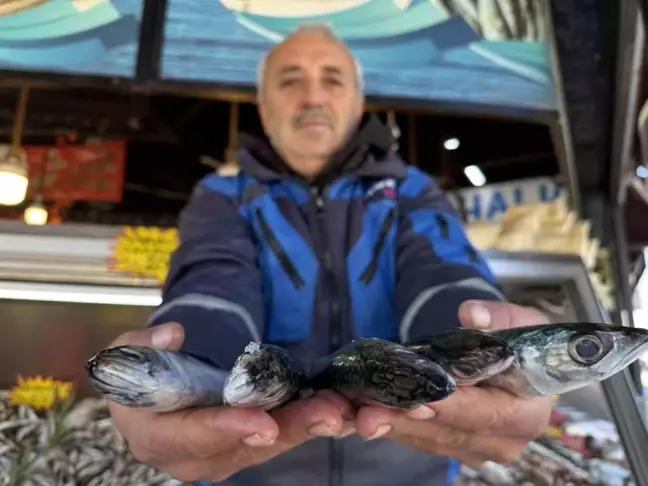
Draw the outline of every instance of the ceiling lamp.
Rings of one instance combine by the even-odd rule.
[[[26,224],[34,226],[41,226],[46,224],[48,220],[48,212],[46,208],[43,204],[39,197],[24,211],[24,220]]]
[[[18,103],[12,132],[11,145],[7,148],[6,152],[0,155],[0,205],[12,206],[17,205],[23,202],[26,196],[28,184],[28,171],[26,155],[21,146],[22,133],[23,131],[29,93],[29,88],[23,86],[20,90]]]
[[[483,186],[486,182],[486,178],[485,176],[479,167],[475,165],[465,167],[464,172],[466,176],[474,187],[479,187]]]
[[[4,160],[0,160],[0,205],[11,206],[17,205],[23,202],[26,196],[28,184],[27,164],[23,154],[10,153]]]
[[[444,141],[444,148],[449,151],[453,151],[459,148],[460,144],[460,142],[458,138],[451,138]]]

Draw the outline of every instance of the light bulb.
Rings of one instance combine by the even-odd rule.
[[[21,203],[25,200],[28,184],[28,174],[26,160],[23,152],[15,153],[3,154],[0,158],[0,205],[14,206]]]
[[[451,138],[444,141],[444,148],[449,151],[452,151],[458,149],[460,145],[460,143],[459,139],[455,138]]]
[[[34,203],[27,208],[24,213],[24,220],[26,224],[31,225],[38,226],[46,224],[48,219],[48,211],[42,204],[38,203]]]
[[[479,167],[475,165],[470,165],[472,166],[467,166],[464,170],[465,175],[469,180],[473,186],[478,187],[483,186],[486,182],[486,178],[485,176]]]
[[[12,171],[5,171],[0,165],[0,205],[10,206],[17,205],[23,202],[26,196],[28,181],[27,177]]]

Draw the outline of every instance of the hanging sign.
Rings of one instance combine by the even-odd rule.
[[[460,190],[448,195],[455,208],[460,209],[459,202],[457,196],[462,197],[468,223],[478,221],[494,222],[500,220],[510,207],[523,204],[546,203],[553,201],[562,194],[563,188],[552,178],[535,178],[515,181],[507,183],[486,185],[478,188],[469,188]]]
[[[60,201],[101,201],[117,203],[122,200],[125,169],[126,145],[124,141],[114,140],[81,145],[37,146],[24,146],[27,160],[30,183],[28,189],[28,194],[31,198],[39,191],[45,200]]]
[[[128,226],[123,228],[122,232],[116,236],[110,260],[112,270],[126,272],[139,277],[151,277],[156,279],[161,285],[164,281],[168,271],[170,256],[179,244],[177,229],[173,228],[166,229],[155,227],[134,227]]]

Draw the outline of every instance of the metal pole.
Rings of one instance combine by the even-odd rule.
[[[159,69],[167,4],[167,0],[145,0],[143,4],[137,60],[136,75],[137,82],[148,82],[157,80],[159,73]]]
[[[633,305],[632,292],[629,279],[631,273],[629,261],[629,250],[627,240],[627,235],[625,221],[624,206],[617,203],[610,208],[614,245],[612,245],[612,254],[616,284],[619,321],[619,324],[634,327]],[[635,362],[629,368],[629,374],[636,389],[637,394],[643,396],[643,386],[641,378],[641,366],[639,362]]]

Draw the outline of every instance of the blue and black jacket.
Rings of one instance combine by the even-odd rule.
[[[389,129],[375,117],[367,117],[350,143],[332,159],[328,171],[310,185],[291,172],[265,141],[248,141],[239,152],[240,174],[233,176],[208,175],[198,183],[179,221],[180,246],[172,256],[168,277],[163,289],[163,302],[150,318],[153,325],[174,320],[183,324],[187,335],[182,350],[227,370],[249,342],[259,340],[284,346],[307,365],[355,338],[372,336],[404,343],[423,335],[457,328],[459,303],[469,299],[504,300],[485,261],[467,239],[459,217],[432,178],[416,168],[406,165],[391,149],[393,140]],[[221,484],[231,485],[334,486],[387,484],[433,486],[450,484],[458,472],[458,464],[446,458],[426,455],[384,440],[368,441],[353,436],[342,440],[318,438],[268,462],[241,472]]]

